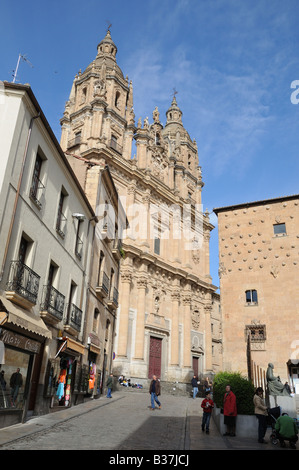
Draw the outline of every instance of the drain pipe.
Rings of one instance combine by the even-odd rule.
[[[30,121],[26,143],[23,157],[21,169],[19,177],[17,189],[14,204],[8,235],[5,248],[3,260],[0,275],[0,282],[2,281],[7,255],[11,237],[17,206],[20,194],[20,190],[23,176],[24,170],[28,149],[31,134],[34,121],[36,119],[40,116],[40,111],[37,115],[32,117]]]

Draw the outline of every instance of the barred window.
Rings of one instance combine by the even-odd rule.
[[[250,335],[250,341],[253,342],[261,342],[266,340],[266,326],[264,325],[250,325],[246,327],[247,330]]]

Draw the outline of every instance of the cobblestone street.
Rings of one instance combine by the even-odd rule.
[[[270,443],[266,445],[260,444],[251,439],[228,438],[221,436],[212,419],[209,436],[202,432],[201,427],[202,410],[200,406],[202,399],[194,400],[188,397],[178,397],[170,395],[161,396],[162,408],[152,411],[149,406],[150,402],[149,394],[144,391],[137,391],[114,392],[112,399],[102,398],[95,400],[44,416],[31,419],[26,423],[0,429],[0,450],[76,450],[139,451],[145,450],[155,452],[165,451],[186,452],[197,450],[283,450],[290,452],[295,452],[287,448],[273,447]]]

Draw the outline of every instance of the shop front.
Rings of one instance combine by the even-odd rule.
[[[93,333],[89,333],[88,340],[88,353],[89,375],[89,385],[88,396],[91,396],[93,398],[99,398],[102,392],[103,382],[103,378],[102,371],[99,364],[100,359],[101,355],[101,351],[99,338]]]
[[[17,307],[5,298],[0,300],[0,428],[26,421],[27,414],[31,411],[33,412],[38,390],[37,386],[39,377],[41,360],[44,350],[44,344],[46,339],[52,336],[42,321],[22,309]]]
[[[48,360],[48,364],[45,382],[44,397],[49,400],[50,406],[50,411],[55,411],[65,407],[70,407],[82,403],[89,390],[90,368],[88,364],[84,364],[84,356],[85,348],[83,344],[69,337],[62,337],[58,344],[58,349],[56,355]]]

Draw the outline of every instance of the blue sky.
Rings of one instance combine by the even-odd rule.
[[[299,79],[299,53],[298,0],[160,0],[136,1],[68,0],[45,3],[34,0],[28,2],[0,0],[1,23],[0,36],[0,80],[12,81],[12,75],[17,63],[19,53],[24,54],[33,66],[21,61],[17,82],[30,84],[56,136],[60,140],[60,120],[75,75],[80,69],[84,70],[96,56],[98,44],[105,35],[108,25],[112,22],[111,35],[118,48],[117,63],[133,83],[136,124],[139,117],[152,119],[152,111],[158,105],[161,121],[165,124],[165,113],[171,102],[174,87],[177,91],[177,101],[183,113],[183,123],[191,138],[196,140],[203,174],[203,207],[211,212],[217,207],[299,193],[298,181],[299,169],[299,104],[292,103],[291,95],[297,91],[291,88],[291,83]],[[214,283],[218,286],[218,240],[216,216],[212,212],[211,219],[215,226],[211,239],[211,273]]]

